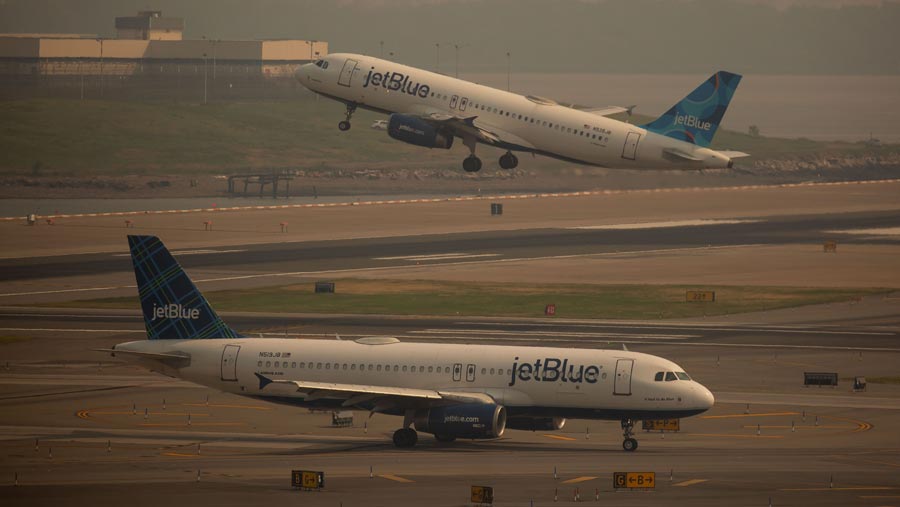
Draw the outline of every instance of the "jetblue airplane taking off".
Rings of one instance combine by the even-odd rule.
[[[742,76],[720,70],[660,117],[646,125],[638,126],[608,118],[615,113],[631,112],[631,108],[613,106],[589,109],[574,109],[545,98],[519,95],[380,59],[356,54],[331,54],[325,58],[302,66],[298,72],[299,81],[312,91],[346,104],[346,119],[338,124],[341,131],[349,130],[351,116],[358,107],[389,114],[386,131],[392,138],[422,147],[449,149],[457,136],[471,152],[462,164],[465,171],[478,172],[483,164],[475,154],[476,144],[481,143],[508,150],[499,160],[500,168],[511,169],[518,165],[517,152],[539,154],[580,164],[627,169],[687,169],[732,168],[733,159],[749,155],[741,152],[711,150],[709,146]]]
[[[417,441],[417,431],[433,434],[438,441],[499,438],[507,428],[545,431],[562,429],[566,418],[620,420],[624,433],[623,449],[631,452],[638,447],[632,431],[635,420],[689,417],[711,409],[715,399],[708,389],[690,378],[679,365],[659,357],[630,351],[456,344],[404,343],[389,337],[362,338],[355,341],[251,338],[241,336],[222,321],[159,239],[152,236],[128,236],[148,340],[122,343],[103,351],[160,372],[229,393],[303,407],[331,409],[350,408],[404,417],[402,426],[392,437],[397,447],[413,447]]]

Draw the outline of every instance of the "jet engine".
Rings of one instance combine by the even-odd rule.
[[[388,135],[392,138],[411,144],[428,148],[437,148],[450,149],[453,143],[454,136],[448,132],[420,118],[413,116],[401,114],[392,114],[389,119],[387,129]]]
[[[504,406],[493,404],[467,404],[434,408],[417,412],[415,420],[415,429],[422,432],[433,434],[440,438],[449,439],[457,438],[476,439],[488,439],[500,437],[506,428],[506,410]]]
[[[510,429],[536,431],[553,431],[562,429],[567,419],[558,417],[528,417],[520,416],[518,417],[511,417],[507,419],[506,427]]]

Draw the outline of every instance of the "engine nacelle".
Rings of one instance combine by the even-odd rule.
[[[567,419],[558,417],[521,417],[511,417],[507,419],[506,427],[510,429],[534,431],[553,431],[562,429]]]
[[[506,427],[506,408],[500,405],[489,404],[468,404],[454,406],[440,407],[421,411],[416,414],[415,423],[416,430],[441,436],[471,439],[487,439],[501,437]]]
[[[418,117],[400,114],[392,114],[389,119],[387,129],[388,135],[393,138],[411,144],[428,148],[437,148],[450,149],[453,143],[454,136],[447,132]]]

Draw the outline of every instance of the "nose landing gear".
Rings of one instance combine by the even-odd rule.
[[[346,107],[346,120],[339,122],[338,127],[340,131],[346,131],[350,129],[351,125],[350,120],[357,107],[355,103],[348,103]]]
[[[632,437],[634,425],[634,421],[630,419],[623,419],[621,422],[621,426],[623,430],[624,441],[623,442],[623,448],[625,451],[632,452],[636,450],[638,446],[638,441]]]

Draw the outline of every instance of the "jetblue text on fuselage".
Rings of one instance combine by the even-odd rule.
[[[376,72],[373,66],[364,79],[363,87],[367,89],[370,85],[375,87],[379,86],[388,90],[395,91],[402,91],[410,95],[426,98],[430,92],[430,88],[428,85],[410,81],[409,76],[398,72],[386,72],[382,73]]]
[[[594,365],[581,365],[569,364],[569,359],[548,358],[538,359],[533,363],[518,363],[520,357],[515,357],[511,372],[511,379],[508,385],[513,386],[518,380],[522,381],[553,382],[558,381],[572,383],[580,383],[585,382],[593,384],[597,382],[601,367]]]

